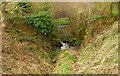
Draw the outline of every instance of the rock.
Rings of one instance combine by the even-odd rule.
[[[58,25],[58,28],[61,29],[65,29],[68,25]]]

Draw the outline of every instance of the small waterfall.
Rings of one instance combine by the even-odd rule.
[[[63,50],[65,50],[69,48],[69,44],[67,43],[61,42],[62,45],[60,49]]]
[[[62,42],[59,43],[63,44],[59,47],[57,47],[57,50],[61,51],[65,50],[70,49],[74,51],[78,51],[79,50],[79,46],[69,46],[71,45],[67,42],[60,41]]]

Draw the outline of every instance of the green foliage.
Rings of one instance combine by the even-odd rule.
[[[69,52],[65,51],[65,56],[67,56],[70,61],[74,62],[75,60],[75,59]]]
[[[45,53],[42,55],[42,58],[48,61],[49,63],[51,60],[51,56],[50,58],[49,54]]]
[[[74,37],[75,38],[70,38],[69,41],[72,46],[75,46],[80,45],[81,42],[80,39],[78,39]]]
[[[64,51],[64,54],[65,58],[64,56],[61,60],[60,58],[60,63],[63,63],[58,66],[60,67],[59,72],[61,74],[68,74],[72,71],[70,71],[72,64],[76,59],[67,51]]]
[[[32,15],[27,18],[27,22],[36,27],[41,34],[45,36],[52,34],[54,29],[53,20],[52,15],[50,9],[49,11],[50,7],[48,10],[48,7],[45,7],[49,5],[46,5],[44,8],[45,9],[43,9],[37,13]]]
[[[54,56],[57,56],[59,53],[59,51],[55,50],[54,52]]]
[[[118,16],[118,10],[113,10],[112,12],[112,16]]]
[[[60,38],[58,37],[54,37],[56,36],[52,37],[51,35],[51,44],[53,47],[58,46],[60,46],[61,42]]]
[[[65,25],[69,24],[69,20],[65,18],[59,18],[61,19],[54,20],[54,24],[57,25]]]
[[[81,43],[80,40],[76,39],[78,38],[73,38],[72,43],[73,41],[73,45],[79,45]]]
[[[69,74],[70,72],[69,67],[70,69],[70,64],[68,63],[64,64],[61,65],[62,70],[61,68],[61,73],[65,74]]]
[[[112,8],[112,16],[118,16],[119,7],[118,9],[118,3],[113,3]]]
[[[50,4],[46,2],[44,3],[43,4],[43,8],[42,6],[41,11],[51,11],[50,8]]]
[[[82,19],[86,16],[85,15],[82,11],[80,14],[80,19]]]
[[[16,25],[21,25],[22,23],[26,23],[26,17],[22,16],[14,16],[10,19],[13,20],[14,20]]]
[[[88,18],[90,22],[94,22],[101,19],[105,18],[105,15],[98,15],[94,16],[91,16]]]

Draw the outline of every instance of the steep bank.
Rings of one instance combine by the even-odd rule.
[[[94,39],[93,39],[94,41],[92,42],[90,42],[85,46],[86,47],[81,49],[77,52],[76,52],[73,50],[69,49],[65,51],[62,51],[58,56],[56,59],[55,69],[54,67],[53,72],[53,73],[64,74],[118,74],[118,23],[117,21],[113,23],[111,24],[113,25],[110,25],[105,28],[104,29],[101,33],[95,35]]]
[[[113,24],[106,27],[104,29],[101,33],[97,34],[96,33],[94,38],[93,36],[93,42],[89,42],[85,47],[76,52],[75,51],[70,49],[66,49],[65,51],[61,51],[57,53],[56,57],[52,60],[48,52],[45,50],[42,44],[43,43],[40,37],[34,36],[30,34],[23,33],[20,28],[13,26],[8,26],[4,28],[2,35],[2,39],[3,43],[2,42],[3,62],[3,73],[6,74],[31,74],[29,73],[36,74],[44,74],[48,73],[59,74],[74,74],[72,73],[81,74],[85,73],[94,74],[92,73],[101,74],[107,73],[112,74],[110,73],[114,74],[118,73],[118,30],[118,22],[114,22]]]
[[[3,29],[2,36],[2,46],[3,62],[3,74],[32,74],[30,73],[35,74],[43,74],[50,73],[51,69],[51,65],[49,63],[50,58],[48,53],[45,50],[43,46],[42,48],[42,40],[38,37],[32,36],[28,34],[23,33],[20,28],[19,28],[15,26],[11,25],[12,26],[7,26]]]
[[[117,29],[118,29],[117,25],[118,25],[116,21],[118,17],[118,3],[83,3],[68,3],[64,2],[58,3],[60,2],[50,3],[41,3],[18,2],[14,3],[12,2],[1,2],[0,5],[2,5],[3,9],[1,10],[2,14],[2,22],[7,26],[3,25],[4,28],[2,33],[0,32],[2,35],[2,54],[3,54],[1,58],[3,58],[2,62],[3,70],[3,74],[46,74],[50,73],[55,74],[90,74],[96,73],[99,74],[118,73],[118,33]],[[54,27],[57,26],[59,27]]]
[[[118,72],[118,22],[114,22],[113,24],[108,26],[109,27],[104,28],[104,29],[100,34],[96,34],[93,40],[94,41],[89,43],[84,47],[86,48],[81,49],[79,52],[81,55],[80,54],[79,59],[73,67],[74,73],[87,73],[92,74],[90,73],[99,74],[117,74]],[[82,51],[82,55],[81,53]]]

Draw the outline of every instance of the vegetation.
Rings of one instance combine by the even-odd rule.
[[[72,3],[67,2],[63,3],[51,2],[0,2],[1,10],[0,15],[1,21],[2,19],[0,28],[3,28],[4,30],[2,33],[2,37],[3,69],[3,73],[6,74],[91,74],[118,74],[118,37],[119,33],[117,29],[119,15],[118,17],[118,3],[112,2],[102,2],[93,3],[95,2],[88,3],[90,2],[84,3],[80,2],[76,3]]]
[[[102,15],[98,15],[96,16],[90,16],[89,19],[90,22],[94,22],[104,18],[106,17]]]
[[[54,20],[54,24],[57,25],[68,25],[69,24],[69,20],[66,18],[59,18],[61,19]]]
[[[20,12],[24,12],[27,13],[31,11],[32,9],[32,7],[26,2],[20,2],[15,6],[19,8],[16,8],[22,11]],[[18,13],[17,9],[15,12]]]
[[[28,23],[29,23],[37,28],[40,33],[45,36],[47,36],[51,34],[52,34],[53,30],[54,30],[54,26],[51,12],[50,11],[50,7],[49,9],[48,4],[45,4],[44,8],[42,10],[41,8],[41,12],[40,10],[37,14],[33,14],[32,16],[28,17],[28,21],[27,19]]]

